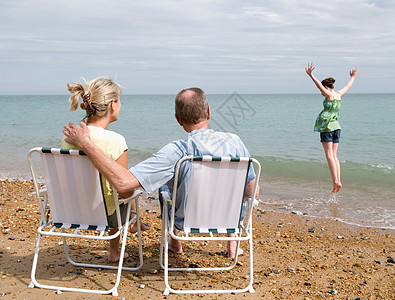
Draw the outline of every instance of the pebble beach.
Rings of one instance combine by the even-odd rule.
[[[234,299],[241,297],[248,299],[395,299],[395,231],[390,229],[352,226],[335,220],[315,218],[305,215],[288,213],[284,214],[266,211],[258,207],[254,212],[253,222],[254,234],[254,285],[255,293],[201,295],[182,296],[171,294],[167,296],[162,295],[164,288],[163,273],[159,264],[160,229],[161,225],[159,204],[155,194],[142,197],[140,207],[143,220],[151,225],[151,229],[143,233],[144,266],[138,272],[122,272],[121,280],[118,290],[119,297],[70,292],[55,293],[56,291],[37,288],[28,288],[33,257],[40,218],[37,201],[32,194],[34,189],[30,181],[2,180],[0,190],[0,295],[7,299],[190,299]],[[74,267],[66,261],[61,240],[52,238],[44,238],[40,252],[37,279],[42,282],[72,286],[110,288],[115,279],[115,272],[106,270],[88,269]],[[248,279],[248,255],[247,244],[242,244],[245,254],[240,256],[237,266],[229,272],[219,272],[171,274],[172,287],[176,289],[196,288],[197,284],[205,288],[225,288],[246,286]],[[225,255],[226,243],[183,243],[184,254],[170,254],[170,263],[176,265],[188,265],[192,263],[202,266],[232,263]],[[71,246],[71,254],[91,262],[106,263],[108,254],[106,242],[91,242],[85,241]],[[137,257],[137,238],[131,234],[125,250],[131,255],[123,264],[133,266]]]

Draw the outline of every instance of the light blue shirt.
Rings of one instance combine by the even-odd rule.
[[[241,140],[237,135],[229,133],[215,131],[211,129],[206,129],[202,128],[193,131],[189,133],[186,140],[177,140],[170,143],[165,146],[146,160],[131,168],[130,171],[136,178],[145,190],[150,193],[165,185],[169,187],[170,193],[172,193],[174,175],[175,173],[175,167],[177,163],[182,157],[191,155],[196,156],[210,155],[215,156],[246,157],[250,157],[249,152]],[[188,190],[190,169],[188,163],[184,163],[180,168],[178,183],[177,198],[175,212],[176,223],[182,228],[185,204],[186,191]],[[247,182],[252,181],[256,176],[251,164],[247,176]]]

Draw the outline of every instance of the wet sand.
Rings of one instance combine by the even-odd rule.
[[[0,274],[0,294],[6,299],[169,299],[198,299],[204,297],[211,299],[233,299],[241,297],[248,299],[395,299],[395,231],[386,229],[357,227],[335,221],[291,214],[282,214],[256,209],[253,220],[254,234],[254,285],[255,293],[180,296],[172,294],[166,297],[162,295],[164,289],[163,272],[159,266],[160,212],[156,195],[144,195],[141,205],[142,217],[153,228],[143,233],[144,266],[137,272],[122,272],[121,282],[118,288],[119,297],[70,292],[56,293],[52,290],[28,287],[40,216],[36,199],[31,195],[33,188],[31,182],[13,181],[0,181]],[[63,247],[60,239],[44,238],[40,255],[37,279],[47,283],[57,284],[61,281],[65,285],[87,288],[94,287],[110,288],[115,279],[115,271],[78,268],[67,263],[63,252]],[[248,279],[248,252],[246,243],[242,245],[246,255],[239,257],[239,264],[230,272],[219,272],[171,274],[173,288],[194,288],[199,284],[205,288],[225,288],[246,286]],[[207,245],[203,243],[184,243],[184,254],[170,254],[170,264],[187,265],[194,263],[200,266],[211,265],[215,263],[228,264],[232,261],[225,256],[226,244],[214,242]],[[71,255],[88,261],[105,263],[107,259],[107,242],[84,242],[71,246]],[[131,234],[126,249],[131,256],[124,264],[134,266],[137,250],[136,238]]]

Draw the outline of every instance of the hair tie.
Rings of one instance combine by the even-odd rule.
[[[91,111],[95,112],[96,110],[92,105],[91,103],[89,94],[84,94],[82,97],[83,101],[84,102],[80,104],[80,107],[84,110],[88,110],[88,107]]]

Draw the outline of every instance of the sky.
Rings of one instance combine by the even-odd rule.
[[[330,1],[308,0],[202,0],[180,1],[164,0],[159,1],[105,0],[0,0],[0,94],[68,94],[66,83],[103,76],[109,76],[121,84],[125,94],[176,94],[180,89],[196,86],[211,94],[229,94],[236,92],[243,94],[282,93],[318,93],[304,69],[309,61],[317,65],[314,74],[320,80],[330,76],[336,79],[335,88],[341,89],[349,79],[349,70],[358,66],[359,72],[350,93],[395,93],[395,0],[336,0]]]

